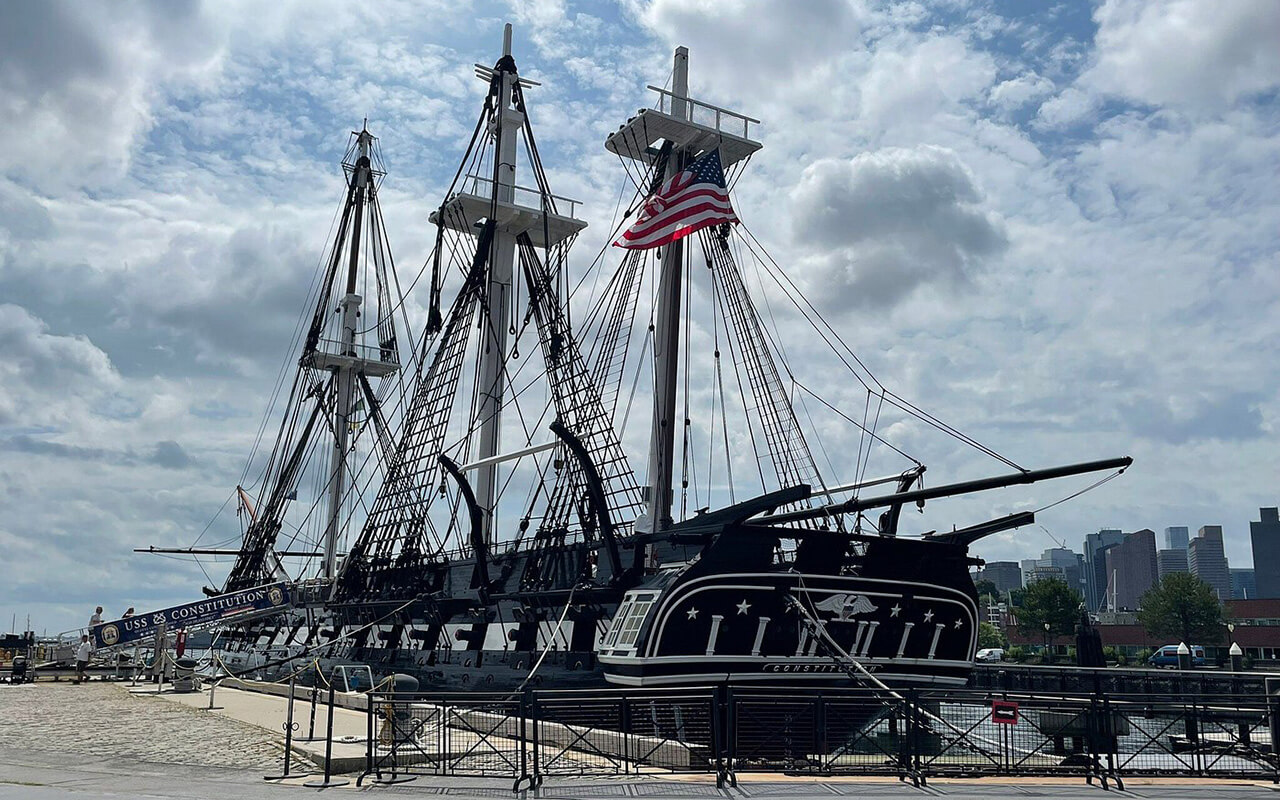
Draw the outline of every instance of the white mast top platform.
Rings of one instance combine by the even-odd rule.
[[[659,96],[657,109],[641,109],[605,141],[606,149],[620,156],[651,164],[659,155],[659,144],[668,140],[676,149],[692,154],[704,152],[717,146],[721,147],[721,160],[724,168],[746,158],[763,146],[751,138],[751,126],[760,124],[759,120],[685,96],[680,93],[649,85]]]
[[[516,134],[526,123],[525,117],[512,106],[511,76],[505,76],[503,85],[500,112],[507,124],[503,132],[507,138],[501,143],[502,157],[506,161],[503,179],[497,189],[497,199],[494,203],[495,187],[491,177],[472,174],[464,177],[460,189],[448,198],[443,205],[445,227],[465,233],[475,233],[473,226],[478,220],[493,217],[497,231],[513,238],[526,232],[535,246],[544,248],[555,245],[585,228],[587,223],[574,217],[578,201],[553,195],[556,211],[544,207],[541,193],[536,189],[519,186],[514,183]],[[493,68],[476,63],[475,75],[490,84],[496,75]],[[511,27],[508,23],[504,29],[503,56],[511,56]],[[537,82],[522,78],[516,79],[521,87],[539,86]],[[438,224],[441,210],[435,210],[428,216],[431,224]]]

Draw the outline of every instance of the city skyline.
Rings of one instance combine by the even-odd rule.
[[[1045,578],[1059,578],[1081,593],[1090,610],[1111,607],[1121,610],[1136,610],[1142,594],[1172,572],[1191,573],[1212,586],[1222,600],[1280,598],[1280,569],[1272,555],[1280,551],[1280,509],[1265,506],[1258,508],[1258,520],[1250,521],[1250,566],[1232,561],[1226,556],[1223,526],[1208,524],[1198,527],[1195,536],[1189,536],[1189,526],[1167,526],[1162,537],[1149,527],[1129,532],[1107,527],[1085,535],[1079,552],[1059,544],[1043,549],[1039,556],[1012,561],[985,559],[986,564],[974,573],[977,578],[993,582],[1001,592]],[[1262,588],[1259,588],[1253,553],[1259,547],[1263,552]]]
[[[1126,534],[1145,529],[1157,531],[1157,551],[1164,549],[1164,528],[1170,526],[1140,525],[1131,529],[1123,529],[1105,524],[1078,534],[1078,541],[1074,538],[1060,537],[1056,531],[1042,531],[1035,523],[1013,533],[1026,532],[1025,550],[1008,550],[1008,543],[1002,543],[1000,557],[992,557],[985,560],[996,561],[1021,561],[1027,558],[1038,557],[1043,550],[1053,547],[1059,547],[1064,540],[1068,548],[1083,554],[1083,543],[1086,536],[1102,530],[1120,530]],[[1217,525],[1222,528],[1227,558],[1233,567],[1253,567],[1249,524],[1254,520],[1248,520],[1241,524],[1244,530],[1232,538],[1230,525],[1216,522],[1204,522],[1197,525],[1185,525],[1194,532],[1204,525]],[[975,555],[982,557],[983,543],[979,542],[974,549]],[[1244,559],[1244,563],[1236,564],[1239,557]],[[1257,516],[1258,508],[1252,513]]]

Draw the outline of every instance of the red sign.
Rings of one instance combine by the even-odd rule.
[[[991,719],[993,723],[1010,725],[1017,724],[1018,720],[1018,706],[1017,702],[996,700],[992,702],[992,708]]]

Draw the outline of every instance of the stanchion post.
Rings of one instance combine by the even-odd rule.
[[[315,739],[315,729],[316,707],[318,689],[313,680],[310,695],[310,717],[308,737],[307,741],[312,743]],[[319,672],[317,668],[316,673],[316,679],[319,680]]]
[[[331,680],[329,686],[325,755],[324,776],[323,781],[305,781],[304,786],[311,788],[326,788],[346,785],[350,782],[344,778],[334,779],[331,774],[332,770],[332,758],[334,707],[334,695],[335,689]]]
[[[1268,725],[1274,754],[1276,745],[1280,740],[1280,679],[1268,677],[1264,679],[1264,697],[1267,714]],[[1273,759],[1274,770],[1272,778],[1273,784],[1280,784],[1280,759]]]
[[[282,775],[270,776],[264,776],[264,780],[272,781],[293,777],[305,777],[311,773],[305,773],[291,774],[290,769],[291,765],[293,733],[298,727],[294,720],[294,677],[291,675],[289,685],[289,695],[287,707],[286,721],[282,727],[285,733],[284,750],[284,767]]]
[[[215,707],[215,695],[218,678],[217,674],[218,668],[220,662],[217,655],[216,649],[214,649],[211,663],[212,667],[210,679],[209,683],[210,687],[209,698],[209,704],[206,710],[214,710],[221,707]],[[290,699],[290,706],[292,706],[292,696]]]

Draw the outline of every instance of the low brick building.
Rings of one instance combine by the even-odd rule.
[[[1224,605],[1226,621],[1234,626],[1234,630],[1223,629],[1218,642],[1187,642],[1205,646],[1207,659],[1213,662],[1226,661],[1231,640],[1237,642],[1253,662],[1280,662],[1280,599],[1226,601]],[[1178,642],[1167,637],[1153,637],[1136,621],[1136,614],[1111,614],[1096,623],[1105,647],[1111,647],[1131,658],[1142,652]],[[1042,634],[1023,636],[1012,626],[1007,632],[1011,644],[1041,650],[1045,639]],[[1067,647],[1074,645],[1074,636],[1056,638],[1051,644],[1057,656],[1065,656]]]

